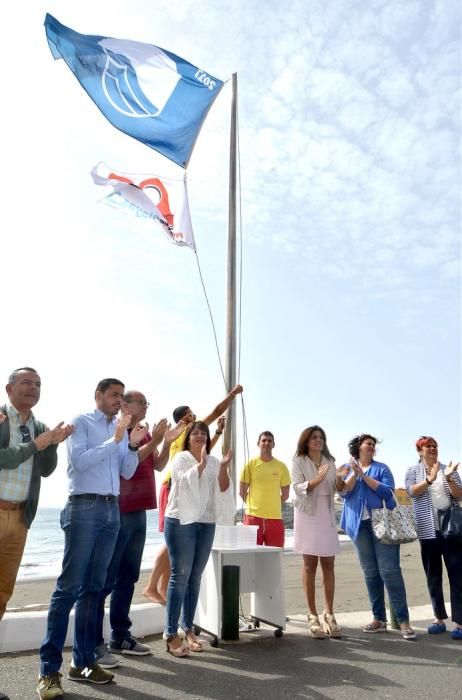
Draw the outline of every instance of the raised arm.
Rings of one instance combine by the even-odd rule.
[[[231,403],[234,398],[239,394],[243,392],[243,387],[238,384],[232,389],[224,400],[215,407],[212,411],[203,421],[208,425],[209,425],[219,418],[221,414],[225,412]]]

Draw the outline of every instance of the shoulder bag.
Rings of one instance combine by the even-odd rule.
[[[400,505],[395,499],[396,507],[391,510],[387,508],[384,501],[382,501],[382,508],[375,508],[371,509],[371,518],[373,533],[377,540],[384,544],[391,545],[404,544],[412,542],[417,539],[417,530],[412,505]]]
[[[451,506],[445,510],[438,510],[438,518],[441,534],[443,538],[456,542],[462,543],[462,509],[456,500],[452,500]]]

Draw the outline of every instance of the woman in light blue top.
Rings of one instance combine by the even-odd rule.
[[[384,501],[387,508],[391,509],[395,507],[393,474],[387,465],[374,460],[377,438],[368,434],[362,434],[350,440],[349,447],[351,458],[349,465],[344,465],[343,477],[344,481],[343,489],[339,491],[344,500],[340,526],[352,539],[363,571],[373,614],[373,621],[364,627],[363,631],[368,633],[385,632],[387,628],[384,589],[386,588],[404,639],[413,639],[417,636],[410,626],[405,587],[400,566],[400,545],[386,545],[377,540],[374,535],[371,522],[371,509],[382,507]]]

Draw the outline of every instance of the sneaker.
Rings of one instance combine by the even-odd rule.
[[[53,700],[58,697],[63,697],[64,693],[61,682],[61,678],[62,674],[58,672],[53,672],[51,674],[39,677],[37,687],[38,694],[41,700]]]
[[[109,652],[106,644],[103,644],[96,647],[95,651],[96,657],[96,663],[104,668],[114,668],[120,665],[120,660],[118,659]]]
[[[71,665],[69,669],[68,676],[69,680],[76,681],[82,681],[97,684],[105,684],[110,682],[114,679],[114,674],[104,669],[95,662],[93,665],[85,667],[76,667]]]
[[[406,627],[401,629],[401,634],[403,639],[406,640],[412,640],[416,639],[417,636],[414,630],[410,627]]]
[[[108,645],[109,652],[117,654],[140,655],[147,655],[152,653],[151,648],[147,645],[141,643],[133,637],[121,641],[111,640]]]

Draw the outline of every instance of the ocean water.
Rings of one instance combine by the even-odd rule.
[[[40,577],[56,576],[60,574],[64,545],[64,535],[59,524],[60,508],[39,508],[35,519],[29,532],[23,557],[18,576],[18,580],[28,580]],[[163,534],[158,532],[158,511],[147,511],[147,537],[143,557],[142,568],[151,566],[157,549],[164,541]]]

